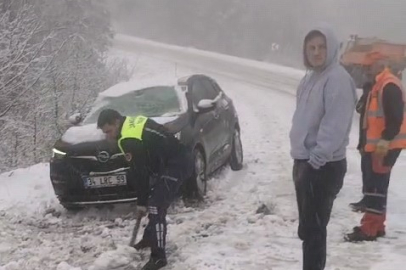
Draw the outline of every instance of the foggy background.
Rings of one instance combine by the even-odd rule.
[[[70,127],[69,116],[78,113],[85,115],[91,107],[97,94],[120,81],[127,80],[137,71],[127,60],[108,56],[114,36],[118,32],[166,43],[192,47],[237,56],[302,68],[302,44],[305,33],[318,22],[325,21],[333,25],[342,42],[348,40],[350,34],[379,38],[406,43],[406,2],[401,0],[191,0],[0,0],[0,172],[49,160],[54,142]]]
[[[112,15],[113,22],[115,29],[121,32],[158,41],[208,50],[264,61],[275,62],[291,66],[301,67],[301,48],[304,35],[307,30],[318,22],[325,21],[331,24],[335,29],[341,41],[346,41],[350,34],[357,34],[361,36],[374,36],[396,42],[406,42],[406,2],[401,0],[247,0],[106,0]],[[278,44],[279,48],[275,44],[272,51],[272,43]]]

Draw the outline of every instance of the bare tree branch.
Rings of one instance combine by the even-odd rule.
[[[22,96],[35,85],[42,76],[47,69],[54,60],[57,55],[60,51],[65,45],[69,40],[70,39],[66,39],[61,45],[57,51],[55,52],[53,56],[49,62],[39,75],[37,77],[33,83],[19,94],[4,111],[0,113],[0,118],[4,116],[15,104],[21,96]],[[0,89],[1,91],[1,87]]]

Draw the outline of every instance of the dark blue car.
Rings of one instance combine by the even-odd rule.
[[[212,173],[223,166],[229,164],[232,170],[241,170],[243,165],[243,150],[240,135],[240,127],[237,112],[232,101],[220,87],[215,80],[205,75],[198,74],[176,80],[152,79],[140,82],[128,82],[119,84],[99,94],[92,109],[83,121],[81,115],[76,115],[70,119],[73,124],[54,145],[52,157],[50,161],[50,177],[56,194],[61,204],[68,209],[80,208],[89,205],[132,202],[137,200],[137,191],[132,188],[128,165],[118,148],[117,143],[106,141],[104,135],[96,126],[97,119],[100,111],[105,108],[117,109],[122,115],[135,116],[141,114],[152,118],[159,123],[164,124],[176,137],[193,151],[195,159],[195,172],[193,177],[185,182],[181,192],[193,198],[202,199],[206,193],[207,181]]]

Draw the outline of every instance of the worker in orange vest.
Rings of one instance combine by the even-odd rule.
[[[364,158],[363,177],[365,177],[367,184],[364,191],[364,215],[361,221],[361,225],[353,228],[353,231],[345,236],[345,240],[350,242],[367,241],[373,241],[380,237],[385,235],[385,227],[387,196],[391,171],[402,150],[406,147],[406,135],[405,96],[401,81],[393,73],[390,69],[388,60],[382,56],[375,61],[371,66],[369,70],[369,75],[373,82],[373,86],[367,97],[365,107],[365,111],[361,120],[362,122],[363,145],[362,146]]]
[[[360,97],[356,106],[356,110],[359,115],[360,120],[359,123],[359,140],[357,148],[361,156],[361,160],[362,184],[362,194],[365,194],[368,186],[368,177],[367,179],[368,171],[368,160],[367,156],[364,151],[366,137],[365,132],[367,131],[363,129],[363,121],[366,107],[366,103],[369,93],[372,89],[374,83],[367,81],[362,88],[363,92],[361,97]],[[365,210],[366,197],[364,196],[359,202],[350,203],[350,206],[354,212],[364,212]]]

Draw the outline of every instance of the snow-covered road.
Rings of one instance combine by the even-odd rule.
[[[210,182],[207,203],[199,208],[189,208],[177,203],[168,218],[169,266],[164,269],[182,270],[247,269],[273,270],[301,269],[301,244],[296,235],[297,223],[296,203],[291,175],[292,162],[289,155],[288,133],[294,104],[292,77],[298,74],[292,74],[283,85],[284,78],[280,74],[274,86],[269,86],[269,82],[252,83],[253,76],[229,76],[225,70],[221,75],[207,63],[192,63],[187,59],[177,58],[175,65],[172,59],[160,60],[158,54],[149,55],[132,52],[116,52],[136,63],[136,79],[153,76],[182,76],[197,72],[203,72],[213,76],[234,100],[241,120],[245,161],[244,170],[235,173],[226,168]],[[114,269],[106,267],[104,257],[111,255],[116,263],[125,265],[135,258],[134,265],[147,259],[148,252],[139,253],[122,247],[128,243],[134,221],[131,205],[121,205],[113,208],[91,209],[70,215],[61,208],[55,198],[49,180],[47,164],[39,164],[32,167],[0,175],[0,270],[48,269],[67,270],[95,270]],[[329,253],[327,269],[342,270],[386,269],[391,270],[404,269],[402,264],[406,259],[406,209],[405,184],[402,179],[405,171],[406,160],[403,155],[394,171],[389,200],[388,227],[388,236],[375,243],[351,244],[342,242],[343,233],[357,225],[361,216],[349,210],[348,203],[359,199],[361,182],[358,155],[354,147],[358,136],[357,124],[354,123],[348,155],[348,171],[344,187],[336,201],[329,228]],[[270,214],[255,213],[262,204],[267,206]],[[103,256],[92,266],[99,255]],[[118,245],[119,250],[113,253]]]

